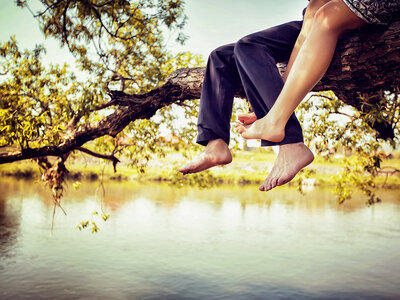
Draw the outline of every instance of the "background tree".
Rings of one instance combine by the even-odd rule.
[[[0,84],[1,109],[0,113],[1,147],[8,147],[0,156],[0,163],[6,163],[27,159],[36,159],[44,173],[43,178],[50,184],[57,202],[62,195],[62,182],[66,173],[65,162],[72,151],[81,151],[94,156],[112,161],[114,168],[119,161],[118,156],[125,154],[140,168],[142,163],[148,161],[153,153],[163,155],[162,148],[155,145],[161,123],[169,127],[172,132],[177,129],[173,127],[174,113],[167,106],[180,105],[189,118],[195,114],[197,102],[185,100],[199,99],[204,68],[190,68],[203,64],[201,58],[190,53],[170,54],[165,47],[165,33],[173,31],[178,42],[183,42],[186,38],[182,31],[186,20],[182,0],[140,0],[136,1],[116,0],[40,0],[43,9],[32,13],[37,20],[44,35],[56,38],[73,53],[78,67],[86,74],[86,79],[80,83],[66,65],[44,67],[40,61],[45,49],[39,45],[32,51],[21,51],[14,39],[2,44],[0,50],[2,61],[2,80]],[[339,44],[336,55],[327,74],[316,87],[316,91],[331,90],[344,102],[356,108],[342,135],[335,137],[339,144],[351,147],[358,141],[349,141],[349,129],[369,130],[364,125],[374,128],[373,138],[393,139],[398,134],[400,51],[398,40],[400,22],[396,21],[387,28],[367,27],[348,34]],[[320,99],[332,99],[321,106],[326,112],[343,113],[343,102],[336,101],[333,95],[320,94]],[[365,163],[362,172],[376,173],[379,168],[380,157],[374,157],[371,163]],[[184,139],[193,138],[193,126],[178,133]],[[371,156],[380,143],[361,153],[364,157]],[[19,0],[16,5],[29,10],[28,2]],[[330,121],[321,114],[315,114],[321,117],[322,128]],[[321,126],[314,126],[314,137],[321,135]],[[333,145],[319,143],[316,149],[324,149]],[[49,162],[48,156],[59,157],[55,162]],[[237,93],[237,97],[245,97],[241,88]],[[304,105],[302,109],[311,110],[310,103]],[[355,126],[358,119],[363,126]],[[158,118],[150,118],[158,112]]]
[[[108,102],[110,89],[117,89],[121,92],[134,93],[146,92],[160,85],[172,71],[179,68],[200,65],[202,61],[201,57],[187,52],[174,55],[166,49],[165,34],[169,33],[181,43],[186,39],[182,31],[186,18],[183,13],[183,1],[79,1],[40,1],[43,8],[37,12],[33,12],[26,1],[17,1],[17,5],[31,10],[44,34],[57,39],[73,53],[78,68],[85,74],[82,81],[65,65],[42,66],[41,59],[46,50],[42,46],[38,46],[32,51],[22,51],[13,37],[7,42],[0,44],[1,69],[2,79],[0,85],[1,108],[0,115],[0,145],[5,150],[1,156],[2,163],[31,158],[36,159],[43,170],[43,179],[49,183],[57,202],[62,195],[62,184],[66,171],[65,162],[72,151],[77,150],[97,157],[111,160],[115,167],[118,161],[117,155],[128,154],[133,163],[139,166],[154,154],[162,154],[162,148],[156,146],[160,125],[164,119],[172,119],[172,114],[166,109],[160,111],[158,120],[147,120],[148,113],[144,112],[142,119],[132,123],[124,115],[129,114],[130,108],[119,109]],[[47,160],[48,154],[60,158],[54,162]],[[109,127],[101,129],[102,125],[108,122]],[[103,138],[108,134],[112,135],[114,139]],[[191,105],[185,105],[185,109],[192,109]],[[91,141],[86,147],[82,147],[85,143]]]

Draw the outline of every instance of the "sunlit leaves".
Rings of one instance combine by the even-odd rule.
[[[93,211],[91,214],[90,220],[81,220],[79,224],[75,227],[81,231],[85,229],[90,228],[91,233],[95,233],[99,231],[100,229],[96,221],[98,221],[99,217],[102,221],[106,222],[109,218],[110,216],[109,214],[101,213],[100,215],[98,211]]]
[[[201,57],[187,53],[173,55],[167,51],[164,36],[168,29],[180,33],[186,20],[183,11],[183,2],[179,0],[113,1],[97,1],[41,0],[43,8],[38,10],[35,15],[44,34],[56,38],[63,44],[68,46],[81,70],[87,72],[88,80],[81,84],[66,66],[42,66],[40,59],[45,50],[40,46],[29,52],[20,51],[14,38],[0,47],[0,54],[4,59],[2,66],[7,75],[1,86],[2,96],[7,95],[7,101],[3,104],[0,117],[2,128],[1,145],[19,145],[22,149],[60,143],[66,134],[65,130],[72,120],[80,120],[80,124],[99,121],[105,114],[95,112],[97,105],[106,101],[108,88],[123,90],[129,93],[138,93],[150,90],[163,83],[168,75],[177,68],[198,66],[204,63]],[[159,125],[166,114],[160,113],[155,120],[138,120],[117,137],[126,136],[130,137],[132,142],[128,145],[116,145],[114,139],[104,138],[95,141],[95,150],[114,151],[118,154],[125,154],[141,169],[153,154],[163,155],[156,142],[161,134]],[[16,4],[24,8],[34,0],[25,2],[20,1]]]
[[[367,203],[371,204],[381,200],[376,195],[376,186],[375,181],[380,169],[382,159],[379,152],[385,144],[388,147],[388,143],[381,139],[377,138],[376,133],[371,127],[377,122],[387,122],[394,130],[396,137],[399,132],[399,94],[382,93],[367,99],[360,96],[361,109],[364,113],[346,105],[331,92],[324,92],[315,94],[299,106],[298,110],[300,118],[304,126],[305,137],[309,144],[319,153],[323,154],[327,159],[336,153],[349,156],[344,158],[344,168],[335,178],[336,185],[335,192],[340,203],[351,198],[352,193],[356,188],[364,193],[367,197]],[[393,146],[395,141],[389,141]]]
[[[166,57],[166,45],[164,41],[164,36],[167,31],[174,32],[178,41],[183,42],[185,37],[182,31],[186,18],[183,12],[183,0],[140,0],[136,1],[120,0],[116,1],[84,0],[65,1],[55,0],[38,0],[44,7],[34,15],[39,21],[41,28],[45,35],[58,39],[62,45],[67,45],[76,58],[81,69],[89,71],[99,77],[100,81],[106,81],[115,75],[126,78],[124,82],[134,86],[134,91],[144,91],[158,84],[163,78],[159,68],[171,57]]]
[[[41,146],[58,144],[62,138],[69,122],[78,115],[82,117],[88,116],[95,106],[103,101],[103,93],[92,82],[79,83],[73,73],[68,71],[67,66],[51,65],[45,68],[41,61],[41,57],[45,52],[44,47],[38,46],[32,51],[21,51],[13,37],[9,41],[0,45],[0,65],[8,72],[0,78],[0,92],[1,100],[0,107],[0,127],[1,133],[0,146],[16,144],[23,149]]]

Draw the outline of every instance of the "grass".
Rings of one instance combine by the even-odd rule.
[[[69,176],[70,179],[79,181],[84,180],[98,180],[102,178],[106,180],[131,181],[163,181],[186,180],[177,171],[178,167],[188,160],[184,158],[177,152],[170,151],[164,159],[156,159],[151,161],[145,173],[141,173],[135,167],[131,167],[123,162],[117,166],[117,173],[114,172],[111,164],[107,162],[103,164],[99,163],[102,160],[76,158],[67,162],[67,169],[70,171]],[[261,149],[256,151],[240,151],[235,153],[233,162],[229,165],[222,167],[216,167],[211,170],[209,174],[219,183],[237,184],[259,184],[264,180],[274,161],[276,156],[272,150]],[[335,185],[334,175],[339,173],[343,164],[344,158],[340,157],[326,159],[322,157],[316,157],[315,161],[308,167],[317,171],[312,177],[314,183],[320,185]],[[30,161],[23,161],[10,164],[0,165],[0,176],[10,176],[20,178],[40,178],[40,172],[38,166],[34,163]],[[379,176],[376,180],[378,185],[386,187],[400,187],[400,173],[393,176]],[[400,170],[400,157],[398,156],[392,159],[385,159],[381,165],[394,167]]]

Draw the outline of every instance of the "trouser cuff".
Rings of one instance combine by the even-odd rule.
[[[223,139],[228,146],[230,138],[228,137],[222,137],[209,130],[205,130],[203,129],[204,132],[203,132],[197,136],[196,143],[200,144],[201,145],[206,146],[210,140],[221,139]]]

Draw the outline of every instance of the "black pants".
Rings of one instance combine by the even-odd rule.
[[[245,36],[237,42],[219,47],[210,54],[208,61],[202,89],[198,122],[198,131],[197,144],[207,145],[208,141],[221,138],[229,145],[230,133],[230,122],[232,111],[234,93],[238,85],[243,85],[247,97],[258,119],[266,115],[276,100],[284,84],[276,64],[278,62],[287,62],[289,58],[302,25],[302,21],[294,21]],[[303,141],[302,129],[294,113],[286,124],[284,140],[278,143],[262,140],[261,145],[266,146],[294,143]]]

